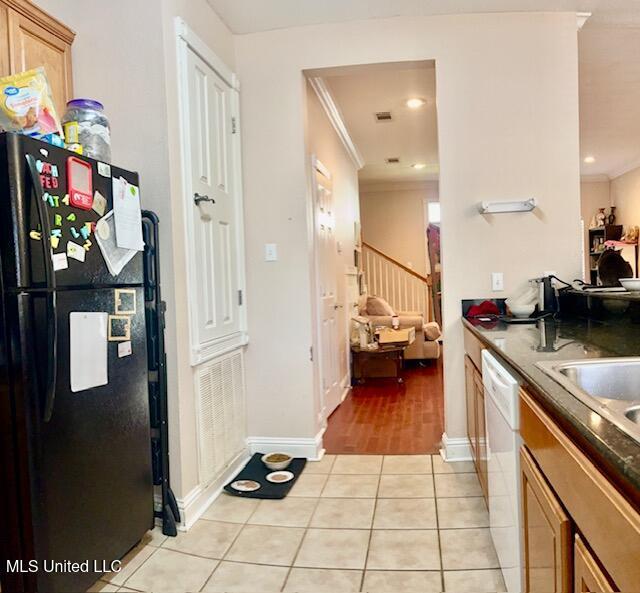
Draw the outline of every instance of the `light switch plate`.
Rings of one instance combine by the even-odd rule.
[[[492,288],[493,291],[504,291],[504,276],[502,272],[492,272],[491,276]]]
[[[277,252],[277,244],[273,243],[265,244],[265,261],[270,262],[277,261],[278,257]]]

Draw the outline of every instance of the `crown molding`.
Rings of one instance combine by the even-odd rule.
[[[327,116],[339,137],[347,152],[358,170],[364,166],[364,161],[349,133],[341,113],[330,92],[323,78],[319,77],[309,77],[309,82],[317,96]]]
[[[29,0],[3,0],[3,3],[57,37],[69,44],[72,44],[75,38],[75,32],[63,23]]]
[[[588,12],[577,12],[576,15],[577,23],[577,27],[578,31],[582,29],[587,20],[591,17],[592,13]]]
[[[617,169],[612,170],[609,174],[609,179],[614,179],[619,177],[635,169],[640,167],[640,158],[639,158]]]

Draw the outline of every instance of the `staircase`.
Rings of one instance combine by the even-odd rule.
[[[368,294],[379,296],[388,301],[395,311],[416,311],[421,313],[426,321],[432,321],[433,315],[430,294],[431,280],[430,276],[424,277],[367,243],[362,242],[362,269],[364,273]]]

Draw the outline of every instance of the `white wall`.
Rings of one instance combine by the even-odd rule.
[[[640,167],[632,170],[610,181],[611,204],[616,206],[617,224],[621,224],[625,226],[625,231],[628,226],[640,226]]]
[[[77,33],[72,52],[75,95],[97,99],[103,102],[111,123],[113,163],[139,172],[141,177],[141,194],[143,206],[156,211],[160,218],[163,298],[167,301],[167,338],[169,409],[169,424],[172,488],[180,500],[198,486],[198,464],[192,370],[188,362],[188,333],[184,243],[177,112],[177,84],[175,38],[173,20],[178,14],[232,68],[235,62],[233,37],[205,0],[162,0],[161,10],[152,10],[148,0],[130,0],[110,3],[107,9],[103,3],[72,0],[36,0],[42,8],[72,28]]]
[[[577,49],[576,17],[570,13],[536,14],[520,13],[383,19],[280,30],[237,37],[236,56],[242,86],[244,169],[248,264],[252,347],[247,370],[248,389],[262,402],[249,416],[252,434],[312,437],[319,428],[318,419],[309,416],[307,402],[313,399],[313,373],[308,350],[313,340],[310,307],[310,266],[309,199],[305,145],[304,69],[394,61],[436,59],[444,285],[445,391],[446,429],[450,438],[466,435],[460,299],[474,297],[505,296],[553,265],[560,276],[573,277],[580,271]],[[482,217],[475,206],[481,200],[508,200],[535,196],[540,206],[535,213]],[[274,266],[261,261],[265,242],[278,242],[282,259]],[[490,271],[504,271],[506,292],[491,295]]]
[[[426,232],[428,222],[427,218],[426,201],[438,201],[438,181],[428,181],[426,182],[409,182],[378,184],[368,184],[360,188],[360,202],[363,240],[384,253],[420,274],[425,275],[429,273]]]

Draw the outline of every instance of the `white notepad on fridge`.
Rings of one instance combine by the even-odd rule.
[[[70,328],[70,380],[72,392],[78,392],[108,384],[108,352],[107,347],[108,343],[107,336],[108,314],[101,312],[71,312],[69,316]]]

